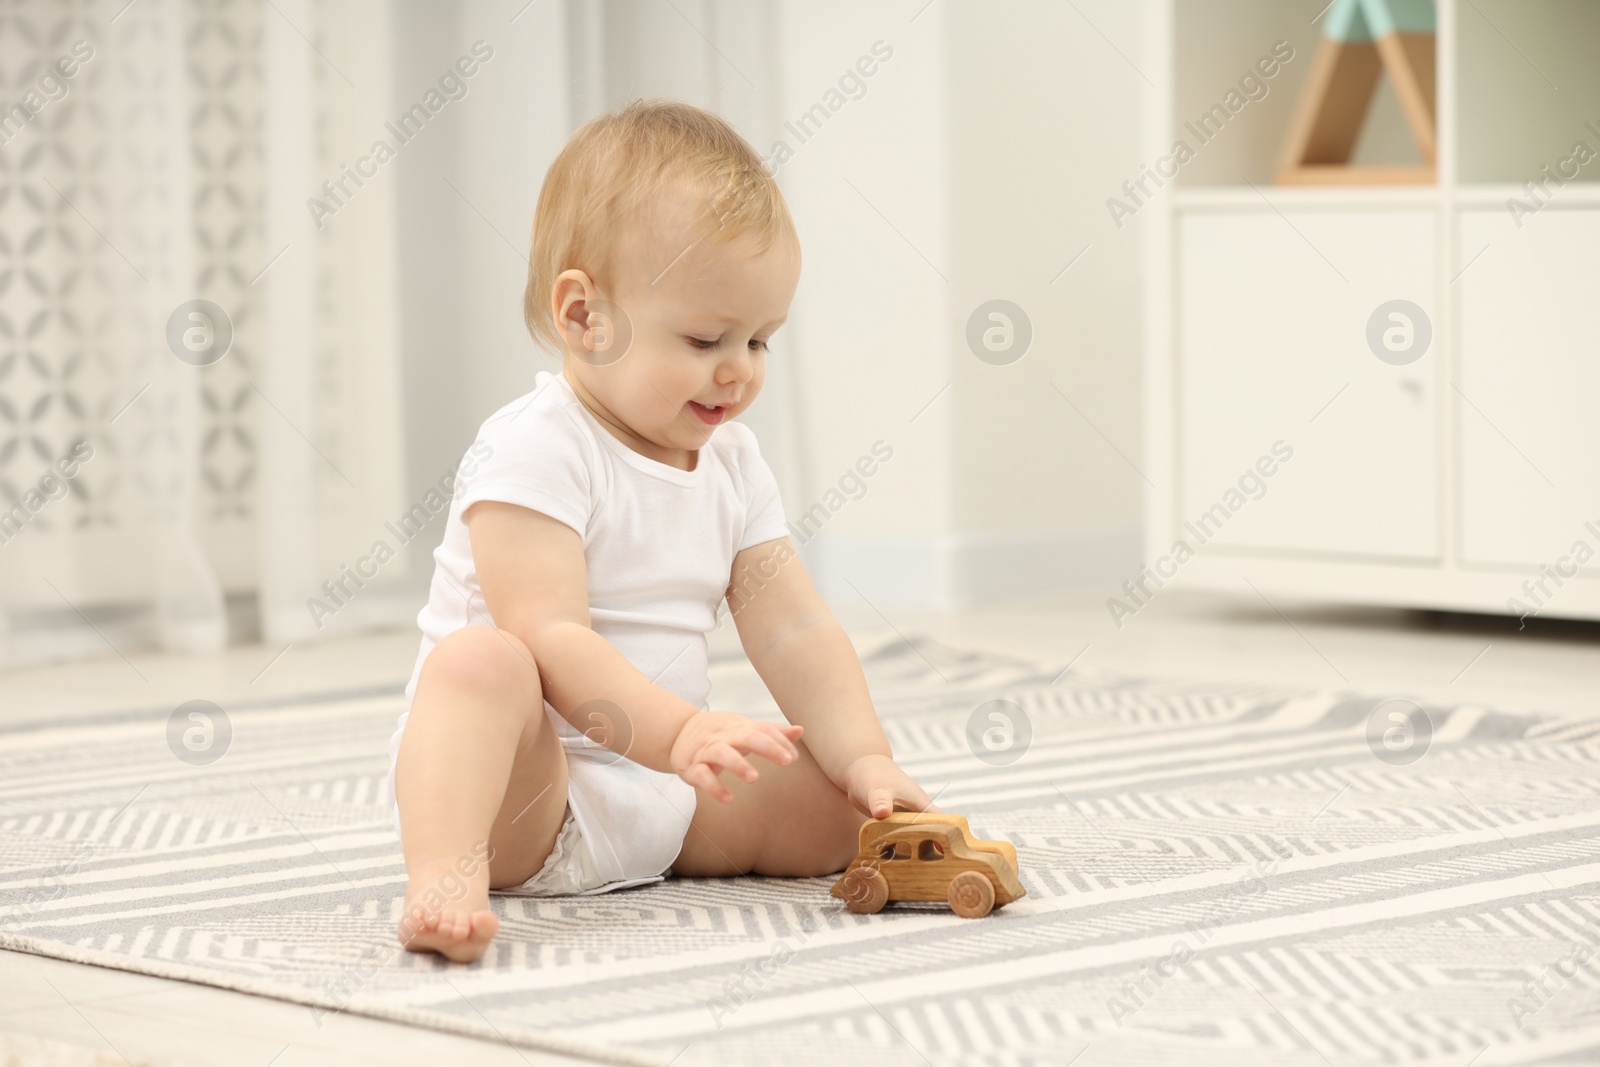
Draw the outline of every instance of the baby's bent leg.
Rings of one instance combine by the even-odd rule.
[[[420,673],[396,762],[395,785],[409,883],[398,937],[412,951],[434,950],[463,963],[482,955],[499,924],[487,907],[489,886],[519,884],[537,871],[552,848],[566,811],[567,767],[559,739],[546,720],[539,677],[531,654],[515,636],[491,627],[473,625],[451,633],[431,650]]]

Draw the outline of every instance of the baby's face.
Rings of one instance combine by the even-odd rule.
[[[622,248],[615,293],[598,293],[623,311],[631,327],[631,341],[620,360],[586,350],[583,332],[567,329],[568,349],[564,372],[585,404],[633,449],[655,460],[691,470],[698,462],[693,453],[705,443],[717,425],[737,417],[752,404],[764,381],[767,343],[786,318],[799,279],[800,253],[790,238],[781,238],[759,253],[754,238],[743,234],[719,245],[691,246],[680,230],[668,226],[662,234],[642,235]],[[578,314],[568,307],[568,321]]]

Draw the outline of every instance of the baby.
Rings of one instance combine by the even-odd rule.
[[[855,855],[862,821],[898,810],[940,811],[894,760],[849,638],[824,605],[789,541],[776,483],[741,415],[760,393],[771,338],[786,319],[801,269],[798,237],[781,193],[754,150],[720,117],[681,103],[643,100],[583,125],[550,165],[535,213],[524,315],[534,337],[562,355],[562,374],[538,373],[535,388],[485,421],[460,468],[421,628],[423,641],[391,747],[390,793],[409,878],[398,935],[407,948],[468,962],[482,955],[499,927],[488,892],[543,896],[600,893],[675,877],[820,876],[840,872]],[[782,725],[708,708],[707,638],[725,596],[744,650],[789,722]]]

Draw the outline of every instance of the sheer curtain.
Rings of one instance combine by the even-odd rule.
[[[233,634],[290,642],[357,627],[381,611],[400,574],[348,577],[404,496],[395,273],[395,182],[372,180],[319,227],[306,202],[369,145],[390,103],[388,7],[376,2],[221,0],[91,0],[83,3],[17,3],[0,10],[0,414],[0,662],[11,664],[158,648],[189,652],[215,651]]]

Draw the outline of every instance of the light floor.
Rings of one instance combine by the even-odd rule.
[[[938,614],[889,611],[887,616],[866,603],[838,607],[839,618],[858,642],[893,634],[928,634],[946,641],[1032,655],[1084,670],[1195,679],[1253,679],[1427,699],[1466,700],[1581,715],[1600,712],[1600,625],[1531,619],[1526,631],[1501,618],[1379,610],[1339,610],[1169,591],[1117,630],[1101,601],[1084,598]],[[585,1062],[343,1014],[317,1025],[303,1006],[191,984],[0,951],[0,1034],[20,1032],[113,1055],[112,1062],[279,1067],[362,1064],[538,1065]],[[409,676],[418,643],[414,630],[304,647],[246,646],[206,660],[154,655],[119,658],[11,673],[0,687],[0,744],[6,723],[129,707],[173,706],[202,696],[225,706],[303,693],[403,682]],[[736,631],[728,625],[711,636],[715,647],[737,647]]]

